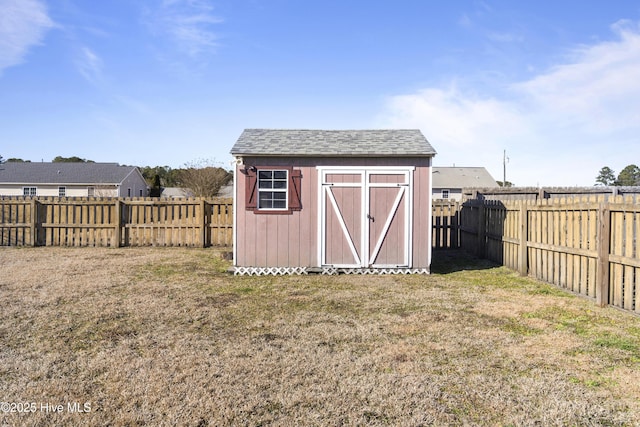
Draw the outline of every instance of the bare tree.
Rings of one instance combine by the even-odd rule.
[[[217,162],[209,160],[198,160],[193,162],[186,164],[184,168],[180,169],[178,175],[178,181],[180,186],[190,189],[196,197],[216,197],[222,187],[232,180],[232,173],[224,168],[218,166],[214,166]]]

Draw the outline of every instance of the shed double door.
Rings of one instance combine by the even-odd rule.
[[[330,266],[340,268],[394,268],[411,267],[411,237],[413,181],[413,168],[408,167],[394,168],[371,167],[358,169],[348,168],[319,168],[320,186],[320,261],[322,266]]]

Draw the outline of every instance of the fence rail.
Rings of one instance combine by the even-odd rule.
[[[461,203],[454,201],[434,201],[432,204],[432,247],[436,250],[445,249],[460,248],[460,243],[461,230],[460,223],[460,215]]]
[[[464,202],[433,202],[433,249],[460,248],[500,263],[519,272],[594,299],[600,306],[611,305],[640,314],[640,208],[635,197],[591,195],[592,196],[538,200],[471,200]],[[195,246],[232,246],[232,198],[219,199],[85,198],[0,198],[0,246]]]
[[[188,246],[196,247],[217,246],[232,246],[232,198],[207,199],[199,198],[172,199],[133,198],[0,198],[0,245],[9,246]]]
[[[599,196],[577,197],[540,200],[511,200],[499,201],[473,200],[458,204],[451,204],[449,225],[440,227],[440,232],[459,233],[458,244],[448,246],[465,250],[500,263],[524,275],[528,275],[593,299],[601,306],[610,305],[640,314],[640,208],[634,196]],[[434,235],[438,226],[434,220]]]

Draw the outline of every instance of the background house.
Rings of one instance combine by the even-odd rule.
[[[435,151],[419,130],[360,130],[356,131],[247,129],[243,132],[230,152],[236,159],[234,209],[234,266],[236,274],[275,274],[312,271],[333,272],[429,272],[431,258],[431,164]]]
[[[31,162],[8,162],[0,165],[0,196],[44,196],[67,197],[144,197],[148,195],[149,188],[138,168],[133,166],[121,166],[116,163],[99,163],[71,162],[67,163]]]
[[[178,187],[163,187],[162,192],[160,197],[170,199],[177,199],[182,198],[195,197],[194,192],[188,188]],[[225,198],[233,198],[233,185],[231,182],[230,184],[226,184],[220,188],[216,197]]]
[[[192,191],[186,188],[180,187],[163,187],[162,189],[161,198],[173,199],[182,198],[195,197]]]
[[[484,167],[433,167],[433,182],[432,195],[434,200],[443,199],[462,200],[462,188],[487,188],[498,187],[499,185]]]

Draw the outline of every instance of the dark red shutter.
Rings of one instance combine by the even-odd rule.
[[[290,170],[289,189],[289,209],[292,211],[298,211],[302,209],[301,186],[301,181],[302,175],[301,170]]]
[[[246,180],[245,195],[246,207],[245,205],[246,210],[257,210],[257,200],[258,196],[257,191],[257,171],[253,170],[247,170]]]

